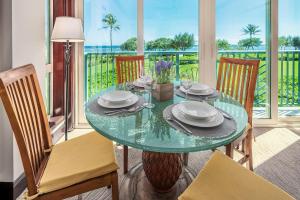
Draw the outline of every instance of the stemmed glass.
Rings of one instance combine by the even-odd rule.
[[[191,88],[193,83],[192,80],[191,75],[190,75],[186,73],[185,73],[183,74],[182,74],[180,78],[181,80],[180,79],[180,84],[185,90],[185,99],[189,99],[187,98],[188,96],[188,92],[190,88]]]
[[[145,74],[145,72],[143,68],[142,68],[139,75],[141,80],[142,80],[144,87],[144,93],[145,91],[148,95],[148,99],[147,102],[144,103],[143,106],[150,109],[155,107],[155,106],[152,102],[152,91],[154,86],[154,82],[153,77],[150,76]]]
[[[155,104],[152,103],[152,90],[155,89],[155,83],[153,78],[154,77],[146,76],[144,80],[145,80],[144,88],[145,90],[148,94],[148,101],[143,104],[143,106],[145,106],[147,108],[151,109],[155,107]]]

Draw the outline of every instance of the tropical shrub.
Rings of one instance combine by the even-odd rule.
[[[132,38],[131,38],[126,41],[122,44],[121,43],[120,49],[123,51],[136,51],[137,49],[137,39],[138,38],[134,37]]]
[[[185,50],[190,48],[193,47],[194,43],[195,43],[194,36],[193,34],[185,33],[176,35],[175,36],[173,40],[172,45],[173,49],[178,50],[180,50],[185,51]]]

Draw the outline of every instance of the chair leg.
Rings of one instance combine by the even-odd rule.
[[[252,171],[253,171],[253,161],[252,146],[252,142],[253,136],[251,128],[248,132],[248,133],[245,139],[246,147],[246,155],[247,155],[249,159],[247,163],[246,164],[247,168]]]
[[[189,153],[184,153],[183,156],[183,162],[184,166],[188,166],[188,163]]]
[[[234,151],[233,143],[229,143],[231,144],[226,145],[226,155],[232,159],[233,159],[233,149]]]
[[[124,160],[123,165],[123,169],[124,169],[123,173],[126,174],[128,171],[128,146],[125,146],[124,144],[123,149],[123,162]]]
[[[114,172],[112,175],[112,200],[119,200],[119,195],[118,176],[117,172]]]
[[[247,148],[244,146],[246,146],[245,142],[246,142],[245,138],[243,141],[242,139],[242,147],[241,151],[244,153],[247,151],[245,149]]]

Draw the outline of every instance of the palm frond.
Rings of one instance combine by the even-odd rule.
[[[116,30],[120,30],[120,25],[115,25],[113,28],[113,30],[118,31]]]

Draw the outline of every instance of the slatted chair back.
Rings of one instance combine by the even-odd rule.
[[[123,83],[129,81],[133,81],[139,78],[144,69],[144,56],[142,55],[138,56],[117,56],[116,59],[117,74],[118,80],[118,84]]]
[[[249,60],[230,58],[221,57],[220,60],[218,72],[217,86],[216,89],[226,94],[231,96],[235,99],[239,101],[245,108],[248,114],[248,121],[252,126],[252,116],[253,108],[252,110],[254,99],[254,95],[259,66],[259,60]]]
[[[45,167],[48,159],[49,151],[52,145],[51,135],[46,112],[40,88],[34,67],[32,64],[16,68],[0,73],[0,95],[16,139],[20,152],[27,180],[28,194],[29,196],[37,194],[37,185]]]

